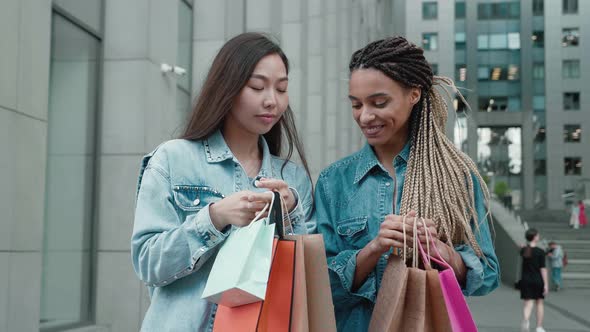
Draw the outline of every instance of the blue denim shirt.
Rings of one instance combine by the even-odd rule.
[[[351,291],[356,267],[356,256],[361,249],[377,236],[380,226],[386,215],[394,213],[399,215],[403,186],[410,149],[409,142],[394,160],[395,177],[392,178],[378,160],[372,148],[368,144],[358,152],[331,165],[320,174],[316,187],[314,220],[317,224],[317,232],[323,234],[326,247],[328,265],[338,331],[367,331],[387,260],[387,254],[384,254],[366,280],[356,291]],[[487,260],[478,257],[472,248],[466,245],[455,246],[455,250],[461,255],[468,270],[465,287],[463,291],[465,295],[484,295],[496,288],[499,283],[499,268],[487,223],[485,219],[486,211],[480,186],[476,185],[475,198],[477,213],[479,217],[480,232],[476,232],[477,240]]]
[[[134,268],[137,275],[149,288],[151,303],[143,321],[142,332],[181,331],[211,331],[217,306],[200,298],[214,260],[220,246],[230,232],[219,232],[212,224],[209,213],[209,204],[240,190],[263,191],[256,188],[228,147],[219,130],[207,139],[200,141],[176,140],[168,141],[143,158],[139,177],[134,226],[131,242],[131,250]],[[261,138],[263,153],[262,165],[259,176],[283,179],[297,192],[297,205],[290,214],[295,233],[307,234],[306,223],[313,209],[311,183],[304,169],[289,161],[281,175],[283,160],[271,155],[265,140]]]

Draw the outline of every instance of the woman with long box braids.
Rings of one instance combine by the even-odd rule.
[[[498,286],[499,269],[491,238],[487,215],[489,208],[489,192],[473,161],[455,147],[445,134],[448,108],[441,92],[451,88],[463,100],[450,79],[434,76],[421,48],[401,37],[392,37],[372,42],[353,54],[350,64],[349,98],[351,102],[353,116],[368,143],[359,151],[331,165],[320,174],[317,184],[315,198],[317,230],[325,238],[331,284],[338,331],[367,331],[387,260],[393,249],[403,247],[402,222],[405,215],[407,225],[413,225],[413,217],[422,217],[435,238],[436,245],[445,260],[450,263],[465,295],[485,295]],[[426,241],[424,234],[416,234],[422,242]],[[406,226],[408,236],[413,236],[411,228]]]

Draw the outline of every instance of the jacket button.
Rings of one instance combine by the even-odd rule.
[[[388,187],[391,185],[390,182],[386,182],[385,185]]]
[[[198,198],[193,201],[193,205],[199,205],[200,203],[200,199]]]

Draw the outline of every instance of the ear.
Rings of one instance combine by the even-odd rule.
[[[417,88],[411,88],[410,95],[410,103],[413,105],[417,104],[419,101],[421,97],[421,89]]]

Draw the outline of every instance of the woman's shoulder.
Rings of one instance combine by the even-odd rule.
[[[184,139],[173,139],[162,143],[149,153],[143,157],[142,164],[144,167],[151,166],[168,169],[170,164],[175,164],[179,161],[186,160],[187,155],[203,149],[202,141],[200,140],[193,141]]]
[[[354,172],[356,171],[357,163],[361,157],[361,150],[354,153],[338,160],[334,162],[327,167],[323,169],[320,173],[318,181],[336,178],[342,179],[343,178],[354,177]]]

